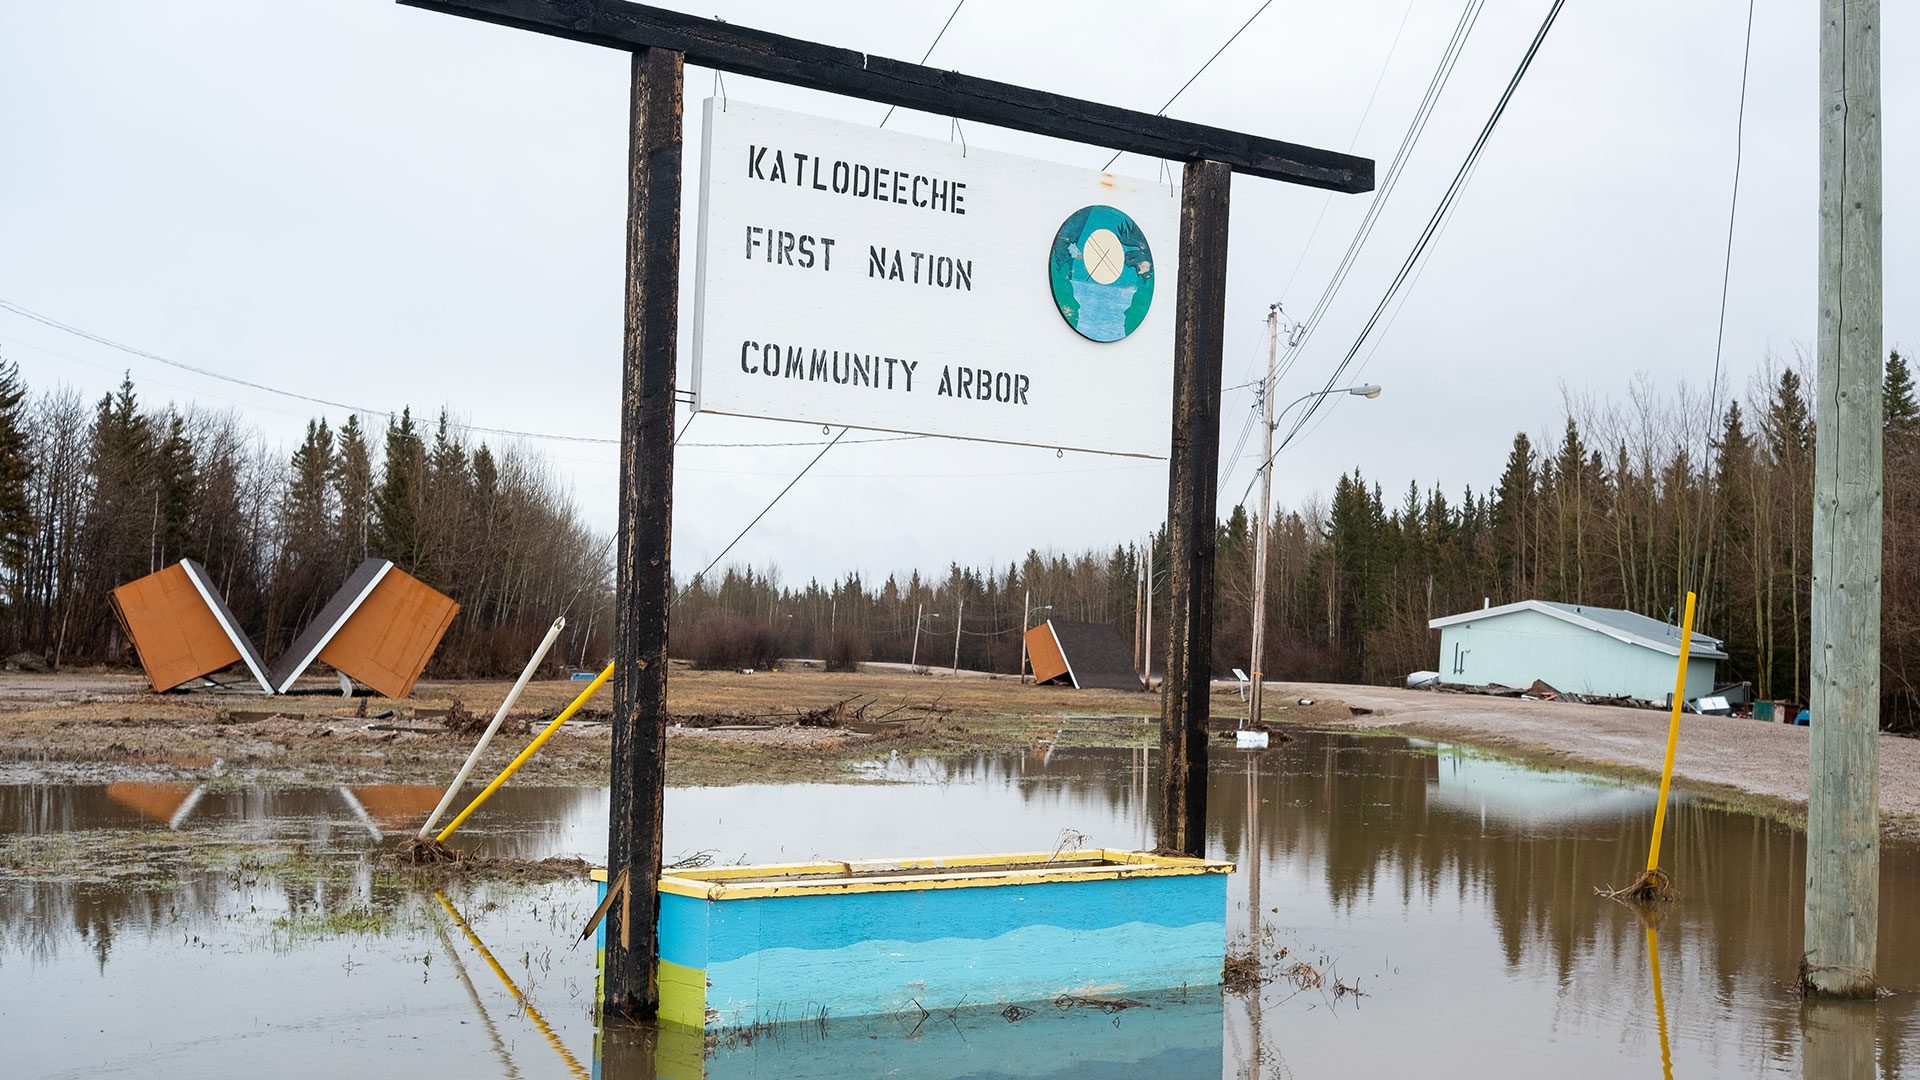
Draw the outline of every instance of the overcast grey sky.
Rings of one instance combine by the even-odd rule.
[[[151,352],[284,388],[376,409],[449,407],[475,425],[615,437],[625,201],[626,55],[373,1],[36,4],[0,4],[0,298]],[[1342,403],[1279,460],[1275,499],[1291,505],[1357,465],[1393,493],[1411,480],[1481,488],[1497,474],[1514,431],[1557,428],[1562,391],[1623,399],[1634,372],[1704,385],[1711,369],[1746,6],[1732,1],[1568,3],[1410,297],[1357,375],[1387,388],[1378,401]],[[796,578],[1012,561],[1030,547],[1070,550],[1137,537],[1165,515],[1165,464],[945,440],[838,446],[729,557]],[[1388,159],[1399,141],[1461,8],[1461,0],[1278,0],[1169,111],[1178,117]],[[1737,391],[1768,352],[1788,354],[1815,328],[1816,6],[1763,0],[1754,29],[1745,165],[1727,331],[1727,379]],[[1257,0],[1183,3],[967,0],[929,64],[1152,111],[1258,6]],[[1277,395],[1284,402],[1323,383],[1409,248],[1548,7],[1548,0],[1489,3],[1407,174],[1326,321]],[[1335,196],[1310,247],[1323,193],[1240,177],[1233,190],[1225,383],[1249,379],[1268,302],[1310,310],[1372,196]],[[699,569],[816,451],[808,447],[729,449],[698,444],[819,439],[819,427],[702,415],[677,458],[674,559],[681,575]],[[320,408],[154,364],[0,311],[0,348],[37,387],[64,381],[95,397],[129,369],[147,398],[236,408],[283,444]],[[952,8],[948,3],[710,1],[666,6],[897,58],[918,59]],[[1916,151],[1911,68],[1884,69],[1886,336],[1907,341],[1917,266],[1913,205],[1900,197]],[[543,442],[596,527],[614,524],[615,447]],[[874,124],[885,107],[731,76],[728,97]],[[969,143],[1098,169],[1108,150],[969,125]],[[1920,34],[1912,5],[1883,3],[1885,55],[1904,56]],[[688,68],[688,140],[695,146],[712,73]],[[946,138],[945,118],[900,112],[888,128]],[[1252,396],[1226,398],[1224,451],[1231,448]],[[1221,490],[1224,508],[1243,492],[1255,461],[1236,462]],[[1153,178],[1159,163],[1125,156],[1114,170]],[[687,209],[696,207],[698,154],[688,154]],[[691,228],[681,313],[691,315]]]

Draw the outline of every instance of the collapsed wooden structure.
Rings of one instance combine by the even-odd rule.
[[[154,690],[164,692],[242,661],[264,693],[273,693],[263,659],[227,608],[224,597],[202,566],[190,558],[120,586],[109,592],[110,606],[136,652]]]
[[[1063,681],[1077,689],[1099,688],[1136,691],[1143,689],[1142,677],[1135,669],[1127,646],[1116,628],[1107,623],[1069,622],[1049,619],[1025,632],[1035,685]]]
[[[264,694],[286,694],[316,660],[392,699],[408,696],[460,608],[455,601],[382,559],[368,559],[361,564],[270,670],[227,606],[223,596],[202,565],[188,559],[111,590],[109,601],[154,690],[162,693],[242,662]]]

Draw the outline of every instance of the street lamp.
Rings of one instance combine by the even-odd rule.
[[[1020,662],[1019,675],[1023,685],[1027,682],[1027,660],[1028,656],[1025,641],[1026,631],[1031,628],[1031,615],[1044,611],[1050,611],[1054,606],[1050,604],[1034,607],[1030,606],[1030,591],[1025,594],[1023,603],[1029,605],[1023,608],[1023,628],[1020,637]]]
[[[940,613],[935,613],[928,615],[924,613],[924,603],[916,605],[916,619],[910,661],[910,671],[917,670],[917,648],[922,622],[927,618],[937,618],[941,617]]]
[[[1278,418],[1298,405],[1319,398],[1343,393],[1371,400],[1380,397],[1383,388],[1376,384],[1362,384],[1336,389],[1328,389],[1304,395],[1290,403],[1276,415],[1272,408],[1272,343],[1270,339],[1269,378],[1261,385],[1261,398],[1265,413],[1264,458],[1257,477],[1261,484],[1260,510],[1256,528],[1256,550],[1254,562],[1254,601],[1250,667],[1249,720],[1257,724],[1262,717],[1264,676],[1263,661],[1269,521],[1271,514],[1271,470],[1275,456],[1292,439],[1292,434],[1276,449],[1271,443],[1278,424]],[[1277,336],[1277,318],[1270,312],[1270,326]]]

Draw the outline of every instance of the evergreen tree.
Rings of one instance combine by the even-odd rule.
[[[1525,432],[1516,434],[1506,465],[1493,496],[1491,519],[1493,555],[1500,584],[1510,599],[1523,599],[1531,590],[1532,580],[1529,573],[1529,539],[1533,522],[1537,475],[1534,464],[1534,452]]]
[[[1813,420],[1803,392],[1803,382],[1796,372],[1789,368],[1782,370],[1768,412],[1764,428],[1770,451],[1776,460],[1787,460],[1811,454],[1814,444]]]
[[[339,548],[346,568],[356,566],[368,556],[374,505],[373,471],[365,432],[356,415],[350,415],[340,429],[331,480],[338,512]]]
[[[417,503],[424,485],[425,457],[423,443],[407,408],[397,420],[390,420],[386,433],[383,476],[374,500],[372,542],[374,553],[394,561],[417,576],[426,571]]]
[[[186,557],[197,557],[202,554],[193,547],[192,519],[198,482],[198,472],[192,440],[187,434],[184,417],[170,409],[167,415],[166,435],[158,442],[154,456],[154,476],[157,513],[154,564],[167,565]]]
[[[15,363],[0,361],[0,566],[6,573],[7,598],[11,604],[20,600],[18,592],[27,556],[27,545],[35,523],[28,489],[34,473],[33,459],[30,451],[25,387]]]
[[[1916,401],[1915,385],[1907,360],[1895,349],[1890,352],[1885,371],[1883,390],[1883,413],[1885,434],[1891,438],[1912,438],[1920,433],[1920,401]]]

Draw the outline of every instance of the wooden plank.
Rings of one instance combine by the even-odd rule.
[[[392,561],[370,557],[363,561],[288,647],[269,673],[270,692],[287,693],[294,683],[311,665],[386,574],[395,569]]]
[[[1070,669],[1052,631],[1050,622],[1045,622],[1028,630],[1024,636],[1029,655],[1033,681],[1036,685],[1046,683],[1063,675],[1070,675]]]
[[[1824,0],[1820,41],[1819,325],[1811,607],[1810,782],[1807,838],[1804,948],[1809,988],[1832,997],[1873,997],[1877,992],[1875,970],[1880,892],[1878,770],[1881,657],[1881,592],[1884,483],[1882,227],[1879,16],[1876,0]]]
[[[660,1005],[656,947],[667,719],[667,631],[673,588],[670,570],[673,440],[681,202],[683,59],[678,53],[654,49],[637,52],[632,57],[626,300],[621,417],[622,444],[616,553],[614,710],[610,801],[609,872],[629,881],[628,899],[612,908],[607,919],[605,986],[606,1007],[630,1017],[652,1017]]]
[[[183,565],[177,563],[111,590],[111,603],[138,656],[154,690],[166,691],[197,677],[222,670],[243,658],[228,634],[189,577]]]
[[[403,4],[606,47],[631,50],[654,48],[681,52],[687,63],[970,121],[1178,161],[1210,160],[1249,175],[1348,193],[1373,190],[1375,164],[1369,159],[1126,109],[798,39],[620,0],[399,0]]]
[[[317,659],[392,698],[407,697],[459,609],[455,601],[397,568],[389,569],[326,642]]]
[[[1209,717],[1220,399],[1231,170],[1220,162],[1188,163],[1183,183],[1168,515],[1168,613],[1161,721],[1162,779],[1158,849],[1197,857],[1204,856],[1207,764],[1206,729]]]

